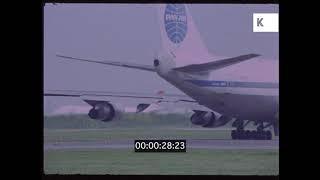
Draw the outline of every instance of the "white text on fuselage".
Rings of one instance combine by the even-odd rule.
[[[166,17],[166,21],[173,21],[186,22],[186,16],[173,14],[166,14],[165,19]]]

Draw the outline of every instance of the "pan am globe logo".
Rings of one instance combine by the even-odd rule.
[[[167,35],[170,40],[175,44],[177,44],[183,41],[186,35],[187,31],[187,22],[186,9],[184,5],[180,4],[170,4],[166,6],[164,16],[164,22]]]

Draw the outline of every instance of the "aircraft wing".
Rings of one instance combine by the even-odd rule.
[[[188,73],[192,73],[209,71],[214,70],[221,69],[225,67],[229,66],[242,62],[246,60],[252,59],[252,58],[260,56],[261,55],[255,54],[246,54],[248,55],[243,55],[231,58],[219,60],[207,63],[199,64],[194,64],[176,68],[174,68],[174,70]]]
[[[113,92],[91,91],[86,91],[64,90],[46,90],[43,96],[79,97],[87,103],[93,106],[98,102],[104,101],[109,102],[118,103],[122,103],[127,105],[150,104],[156,104],[160,106],[168,107],[168,108],[172,107],[176,107],[185,108],[190,110],[209,111],[213,111],[208,108],[199,104],[199,103],[188,96],[176,94],[161,94],[163,95],[156,94],[125,92]]]
[[[88,59],[78,58],[67,56],[61,55],[57,55],[57,57],[65,58],[65,59],[81,61],[87,62],[96,63],[107,65],[110,65],[124,67],[138,69],[142,70],[155,72],[155,70],[153,66],[149,65],[143,65],[131,63],[124,62],[108,61],[100,61]]]

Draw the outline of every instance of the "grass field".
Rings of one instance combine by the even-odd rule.
[[[144,113],[140,114],[130,113],[122,113],[121,116],[117,116],[114,120],[106,123],[98,120],[93,120],[88,117],[88,115],[66,115],[44,116],[44,128],[49,129],[95,129],[104,128],[102,129],[111,128],[137,128],[141,127],[145,128],[150,127],[190,127],[191,123],[188,115],[176,114],[164,114]]]
[[[192,149],[185,153],[136,153],[131,150],[121,149],[113,150],[82,150],[74,151],[64,150],[46,151],[44,159],[45,174],[164,174],[173,174],[194,175],[198,174],[205,175],[219,174],[220,175],[277,175],[279,172],[278,151],[274,150],[218,150],[196,149]]]
[[[174,138],[191,139],[230,139],[231,123],[229,123],[221,129],[204,128],[192,125],[186,116],[177,114],[168,114],[164,115],[154,114],[124,114],[121,119],[117,119],[113,121],[106,123],[100,121],[96,121],[88,118],[87,115],[76,115],[54,116],[44,118],[44,141],[47,142],[74,141],[96,141],[110,139],[153,139],[157,138],[166,139]]]
[[[76,129],[56,129],[44,130],[44,138],[45,142],[57,142],[80,141],[98,141],[105,140],[132,139],[213,139],[231,139],[230,130],[211,130],[213,129],[205,130],[188,130],[180,129],[158,128],[146,128],[148,129],[140,128],[132,128],[124,129],[118,128],[116,129],[84,129],[80,130]]]
[[[279,173],[279,154],[278,150],[240,150],[188,149],[188,153],[136,153],[129,149],[75,149],[61,150],[44,150],[44,171],[48,174],[184,174],[213,174],[236,175],[274,175]],[[225,129],[208,129],[191,126],[189,120],[186,120],[184,116],[178,115],[156,115],[154,116],[149,114],[136,116],[128,115],[118,121],[106,123],[91,120],[84,116],[63,116],[45,117],[44,126],[44,143],[84,141],[88,142],[92,141],[132,139],[230,139],[230,125],[223,127]]]

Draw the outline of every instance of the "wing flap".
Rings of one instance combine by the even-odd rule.
[[[92,100],[99,101],[97,100],[108,101],[114,101],[125,100],[123,101],[130,99],[139,101],[144,103],[157,102],[173,102],[180,101],[197,102],[185,95],[177,94],[161,94],[163,95],[148,93],[124,92],[101,91],[90,91],[68,90],[45,90],[44,96],[59,96],[64,97],[62,96],[71,97],[79,97],[82,99]]]
[[[162,95],[146,93],[121,92],[113,92],[91,91],[86,91],[64,90],[46,90],[43,96],[51,96],[58,97],[56,96],[67,97],[78,97],[90,105],[94,105],[98,101],[122,103],[127,105],[148,104],[155,104],[169,109],[178,107],[187,109],[192,110],[213,111],[201,105],[196,101],[185,95],[177,94],[166,94]]]

